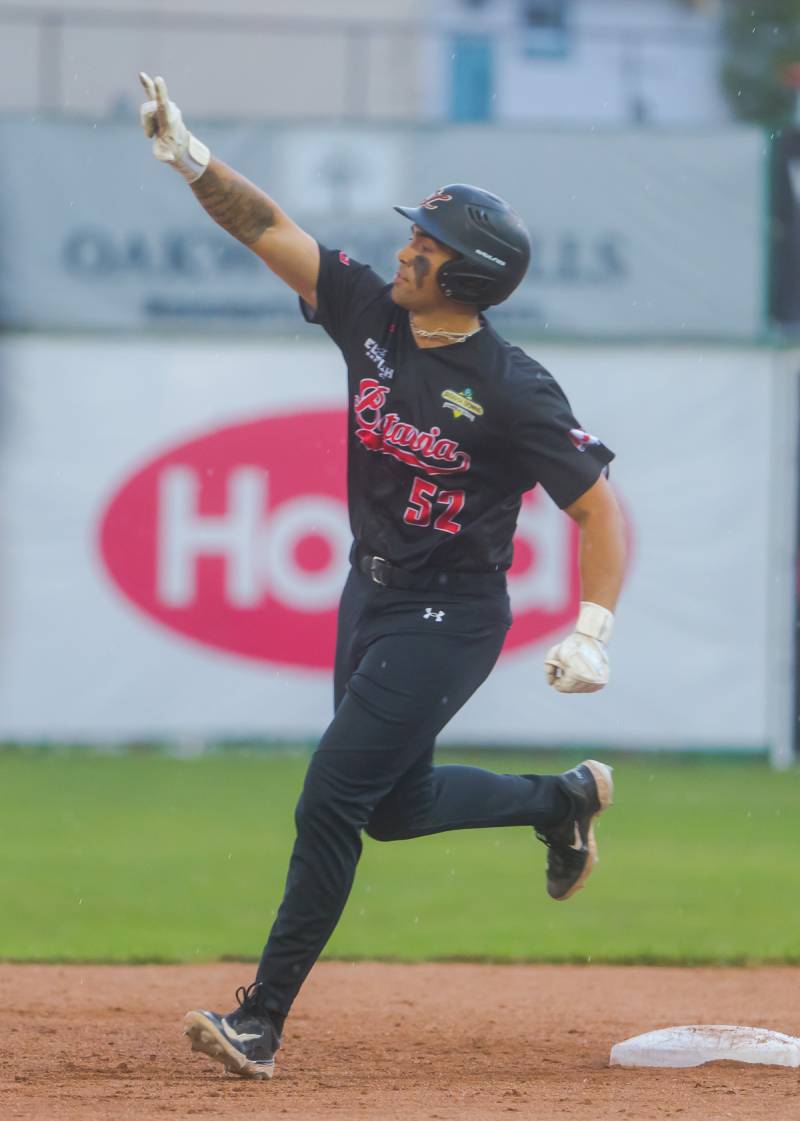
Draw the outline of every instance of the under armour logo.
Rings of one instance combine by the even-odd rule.
[[[423,619],[433,619],[436,623],[441,623],[445,615],[445,610],[437,611],[429,607],[427,607],[423,616]]]

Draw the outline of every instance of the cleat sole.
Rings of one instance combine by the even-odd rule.
[[[221,1062],[227,1071],[241,1077],[257,1080],[271,1079],[274,1072],[274,1061],[254,1063],[236,1050],[200,1011],[191,1011],[184,1018],[184,1034],[190,1039],[192,1051],[200,1052],[217,1061]]]

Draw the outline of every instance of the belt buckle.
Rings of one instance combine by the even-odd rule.
[[[369,571],[370,578],[377,584],[381,586],[388,586],[385,580],[380,577],[378,570],[378,565],[390,563],[386,559],[376,555],[370,556]]]

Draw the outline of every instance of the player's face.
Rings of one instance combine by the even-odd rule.
[[[441,291],[435,278],[440,266],[457,256],[455,252],[425,233],[417,226],[413,225],[408,243],[397,252],[398,268],[392,284],[391,296],[395,303],[411,311],[422,312],[444,306],[450,303]]]

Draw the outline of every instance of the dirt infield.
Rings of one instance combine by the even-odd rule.
[[[192,1054],[180,1032],[183,1011],[197,1005],[228,1011],[235,987],[251,978],[252,966],[230,965],[158,967],[0,965],[0,1011],[3,1045],[0,1051],[0,1118],[32,1121],[146,1121],[170,1117],[240,1121],[275,1116],[290,1121],[400,1121],[509,1121],[511,1117],[581,1121],[616,1118],[640,1121],[656,1118],[793,1121],[800,1118],[800,1070],[721,1064],[688,1071],[630,1072],[606,1066],[611,1043],[645,1030],[684,1023],[735,1023],[768,1027],[800,1036],[800,968],[698,969],[589,966],[380,965],[330,963],[316,968],[291,1016],[274,1080],[262,1083],[243,1082],[203,1056]]]

